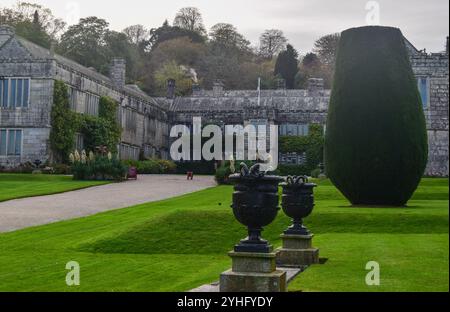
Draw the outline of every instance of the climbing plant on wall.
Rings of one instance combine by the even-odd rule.
[[[75,141],[76,124],[75,119],[75,114],[70,110],[67,86],[61,81],[56,80],[54,84],[53,103],[51,113],[51,121],[50,144],[56,162],[67,162],[69,155],[73,148]]]
[[[318,124],[311,124],[309,127],[309,134],[306,136],[281,136],[279,139],[279,148],[281,153],[294,153],[301,154],[306,153],[306,170],[310,171],[317,168],[318,164],[323,161],[323,144],[324,146],[323,127]]]
[[[75,133],[80,132],[84,137],[84,143],[86,151],[94,151],[96,147],[102,145],[107,146],[109,151],[113,153],[117,153],[117,145],[120,141],[121,133],[121,128],[116,119],[117,114],[118,104],[112,99],[108,97],[101,97],[99,101],[99,117],[77,113],[70,110],[69,104],[68,89],[64,82],[55,80],[53,102],[51,114],[51,124],[50,143],[54,156],[54,161],[57,162],[67,163],[69,155],[74,149],[75,141]]]
[[[108,97],[101,97],[99,103],[99,113],[98,117],[86,115],[82,115],[79,119],[79,132],[83,134],[84,138],[85,150],[95,150],[95,147],[102,145],[107,146],[109,151],[113,153],[117,153],[117,145],[120,141],[121,133],[121,128],[116,119],[117,114],[118,104],[112,99]]]

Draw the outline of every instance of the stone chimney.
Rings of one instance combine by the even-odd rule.
[[[13,27],[6,25],[0,25],[0,46],[1,46],[15,34],[15,31]]]
[[[321,91],[324,90],[324,80],[321,78],[311,78],[309,79],[308,80],[308,91],[313,94],[317,94]]]
[[[110,69],[110,78],[116,87],[121,88],[125,86],[126,63],[126,62],[124,58],[117,57],[112,59]]]
[[[193,96],[197,96],[200,95],[201,91],[200,85],[196,83],[195,82],[192,86],[192,94]]]
[[[55,41],[53,40],[51,40],[50,45],[49,54],[50,52],[50,57],[54,58],[55,56]]]
[[[169,99],[173,99],[175,98],[175,94],[176,82],[174,79],[168,79],[167,82],[167,98]]]
[[[223,94],[224,89],[224,85],[221,81],[217,81],[213,83],[213,94],[215,97],[224,95]]]
[[[286,80],[282,78],[277,78],[276,81],[276,86],[277,90],[285,90],[286,88]]]

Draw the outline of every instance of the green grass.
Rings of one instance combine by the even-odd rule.
[[[231,263],[226,253],[245,235],[245,228],[235,221],[230,206],[232,188],[228,186],[221,186],[176,198],[103,213],[88,217],[51,224],[0,235],[0,291],[184,291],[218,279],[219,274],[229,268]],[[297,277],[289,287],[291,291],[448,291],[448,246],[448,179],[424,179],[407,208],[356,208],[351,206],[328,181],[321,181],[316,191],[316,208],[305,223],[315,233],[314,244],[320,248],[320,256],[328,259],[325,264],[314,265]],[[279,235],[290,222],[281,212],[275,222],[266,228],[263,235],[276,246],[280,245]],[[73,260],[79,262],[81,269],[81,286],[69,287],[65,285],[66,263]],[[379,261],[381,274],[381,285],[368,287],[365,283],[365,264],[369,261]]]
[[[71,176],[55,175],[45,175],[41,174],[37,175],[27,174],[0,174],[0,202],[13,199],[36,196],[46,195],[60,193],[68,191],[80,189],[97,185],[108,183],[104,181],[74,181]]]

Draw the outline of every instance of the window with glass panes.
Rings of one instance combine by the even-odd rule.
[[[30,78],[2,78],[0,81],[0,108],[24,108],[28,107],[29,102],[30,86]]]
[[[428,108],[429,104],[429,92],[430,88],[429,83],[429,78],[427,77],[419,77],[417,78],[418,82],[418,87],[420,95],[422,100],[422,104],[424,109]]]
[[[22,129],[0,129],[0,156],[20,156],[22,151]]]
[[[279,135],[284,136],[307,136],[309,133],[309,126],[306,124],[283,124],[279,126]]]

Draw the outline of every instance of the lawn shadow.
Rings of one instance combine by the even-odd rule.
[[[246,228],[235,220],[230,209],[213,211],[179,211],[169,214],[165,217],[147,221],[126,231],[109,238],[96,240],[80,245],[77,250],[96,253],[143,254],[225,254],[232,249],[234,245],[247,235]],[[404,214],[399,212],[386,214],[380,213],[375,214],[364,212],[359,213],[351,212],[320,212],[313,214],[305,220],[305,225],[315,234],[338,233],[403,233],[407,234],[448,233],[448,216]],[[263,238],[267,239],[274,245],[279,245],[280,241],[279,235],[291,222],[284,214],[280,213],[276,220],[264,229]]]

